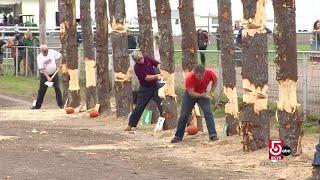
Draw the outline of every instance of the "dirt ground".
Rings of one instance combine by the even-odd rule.
[[[262,149],[255,152],[242,152],[241,136],[221,137],[223,123],[223,119],[216,119],[217,131],[221,138],[215,142],[208,142],[208,136],[206,132],[191,136],[186,135],[183,142],[173,145],[169,143],[175,131],[153,132],[154,125],[143,126],[139,125],[136,131],[129,133],[122,131],[127,123],[125,119],[118,119],[112,114],[93,119],[89,118],[88,112],[68,114],[54,106],[46,105],[42,110],[31,110],[25,105],[16,105],[9,102],[5,102],[0,100],[0,104],[7,104],[0,108],[0,179],[274,179],[307,179],[311,174],[312,168],[311,163],[318,139],[318,135],[306,135],[303,139],[303,154],[297,157],[287,156],[284,160],[273,163],[268,160],[268,148]],[[276,131],[272,131],[272,136],[277,137]]]

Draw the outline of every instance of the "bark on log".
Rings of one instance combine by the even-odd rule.
[[[218,35],[220,35],[221,42],[220,44],[221,52],[222,72],[224,93],[228,99],[227,105],[226,103],[225,107],[226,117],[227,131],[227,135],[231,135],[238,134],[239,129],[238,112],[238,106],[236,86],[236,78],[235,63],[234,58],[235,60],[234,47],[234,41],[232,23],[231,0],[217,0],[218,7],[219,29]]]
[[[299,155],[301,152],[301,141],[302,133],[301,126],[302,122],[298,113],[297,92],[296,94],[298,76],[297,68],[296,27],[295,0],[273,0],[273,4],[275,17],[275,26],[273,35],[276,48],[277,55],[275,59],[275,62],[277,66],[277,79],[279,86],[279,99],[277,109],[278,120],[280,125],[279,128],[279,138],[284,141],[285,145],[290,147],[292,151],[292,155]]]
[[[111,109],[110,97],[111,95],[111,86],[109,69],[108,40],[108,27],[107,6],[107,2],[104,0],[97,0],[95,1],[95,5],[96,29],[96,56],[97,74],[97,78],[98,100],[99,105],[100,103],[100,107],[99,111],[101,112],[110,111]]]
[[[86,74],[86,103],[87,109],[93,109],[97,101],[96,80],[96,74],[94,57],[94,53],[93,49],[94,45],[93,40],[92,30],[91,21],[92,23],[90,4],[91,0],[81,0],[80,3],[80,18],[82,33],[83,43],[84,55]]]
[[[124,0],[109,0],[109,9],[111,25],[113,30],[112,36],[113,60],[115,76],[115,83],[116,105],[116,113],[117,117],[126,117],[132,110],[132,94],[131,77],[129,57],[128,45],[127,30],[125,18],[125,5]]]
[[[172,35],[171,14],[171,9],[170,5],[169,0],[158,0],[155,1],[158,26],[160,41],[160,48],[159,46],[160,57],[162,61],[162,65],[161,68],[162,74],[165,74],[165,81],[167,82],[165,87],[165,98],[162,104],[163,108],[163,114],[165,121],[163,129],[165,130],[174,129],[177,125],[177,108],[176,97],[174,88],[175,88],[174,78],[175,64],[173,58],[173,53],[174,51]]]
[[[243,109],[243,119],[242,123],[243,137],[243,147],[245,151],[254,151],[266,147],[270,134],[270,124],[267,107],[267,92],[268,76],[267,53],[267,37],[265,27],[265,0],[242,0],[243,6],[244,21],[243,22],[244,26],[243,35],[243,63],[242,70],[243,86],[244,90],[243,95],[243,100],[244,104]]]

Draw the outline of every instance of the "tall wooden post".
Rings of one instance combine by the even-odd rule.
[[[58,4],[64,7],[61,7],[61,14],[63,21],[60,22],[60,32],[61,30],[60,36],[65,36],[60,38],[63,39],[62,43],[66,43],[63,46],[64,50],[63,53],[64,53],[68,71],[70,77],[69,84],[69,95],[70,101],[69,105],[73,107],[78,107],[80,104],[81,99],[80,94],[80,90],[78,74],[78,59],[77,38],[76,23],[75,14],[73,10],[75,7],[75,0],[61,0]]]
[[[285,145],[290,147],[293,155],[299,155],[301,152],[301,143],[302,133],[301,126],[302,122],[299,116],[298,110],[297,93],[297,82],[298,78],[297,63],[296,32],[296,25],[295,0],[273,0],[273,4],[275,17],[275,24],[276,24],[273,35],[277,54],[275,61],[277,65],[277,79],[279,86],[279,99],[277,107],[277,114],[280,126],[279,129],[279,138],[284,141]]]
[[[46,42],[46,1],[44,0],[39,0],[39,26],[40,38],[40,42],[41,44],[45,44]]]
[[[116,113],[117,117],[125,117],[129,114],[132,109],[132,99],[131,72],[130,67],[128,45],[127,30],[125,14],[125,5],[124,0],[109,0],[109,9],[111,26],[113,30],[111,39],[112,39],[113,58],[113,62],[115,75],[115,85],[116,107]]]
[[[164,77],[166,84],[164,87],[165,94],[165,98],[162,103],[163,109],[163,115],[165,119],[163,130],[174,129],[177,125],[177,107],[175,89],[175,65],[173,57],[174,50],[173,43],[172,34],[171,13],[171,9],[170,5],[169,0],[157,0],[155,1],[158,26],[160,41],[160,45],[159,49],[160,53],[160,58],[162,61],[161,69],[161,73]]]
[[[218,7],[219,29],[218,35],[219,33],[221,40],[220,46],[221,48],[221,53],[222,71],[224,94],[227,96],[228,100],[227,104],[225,106],[226,117],[227,131],[227,135],[233,135],[239,133],[238,110],[238,106],[236,84],[236,78],[235,63],[234,58],[235,60],[234,47],[234,40],[232,23],[231,0],[217,0]]]
[[[95,1],[95,5],[96,29],[96,48],[97,54],[96,58],[97,70],[97,76],[98,82],[97,80],[98,96],[98,101],[100,105],[100,112],[110,111],[111,109],[110,97],[111,87],[109,76],[109,70],[108,66],[109,62],[108,47],[108,26],[107,9],[107,5],[106,0],[97,0]]]
[[[243,147],[245,151],[254,151],[266,147],[270,136],[270,123],[268,115],[267,104],[268,99],[267,95],[268,81],[267,47],[267,39],[265,21],[266,23],[265,10],[266,0],[242,0],[243,8],[243,16],[244,14],[243,23],[244,27],[243,32],[242,48],[243,56],[242,77],[243,81],[243,119],[242,123],[243,137]]]

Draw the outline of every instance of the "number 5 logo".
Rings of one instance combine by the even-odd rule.
[[[271,140],[270,138],[269,143],[269,158],[270,160],[274,160],[283,159],[282,150],[283,145],[283,141],[281,140]]]

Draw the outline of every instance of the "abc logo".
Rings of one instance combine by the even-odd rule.
[[[281,152],[283,156],[289,156],[291,153],[291,148],[288,146],[283,146]]]

